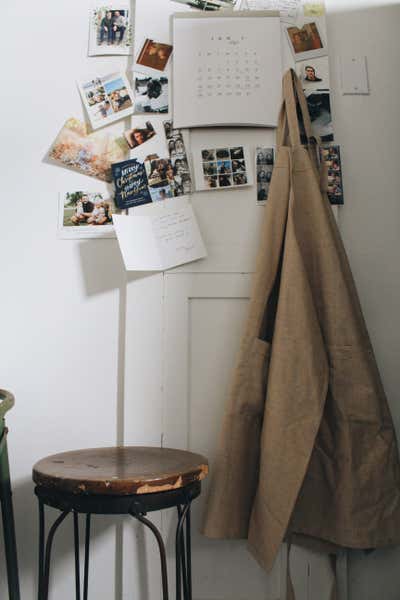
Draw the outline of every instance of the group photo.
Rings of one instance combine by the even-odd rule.
[[[108,5],[94,8],[91,12],[90,19],[89,55],[106,54],[128,54],[132,43],[132,37],[129,12],[129,7],[117,5],[113,6]]]

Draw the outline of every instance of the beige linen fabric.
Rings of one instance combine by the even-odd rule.
[[[282,108],[277,142],[278,150],[266,208],[249,312],[223,425],[219,449],[204,521],[204,534],[214,538],[247,538],[251,550],[265,570],[271,568],[283,539],[327,548],[372,548],[400,543],[400,470],[395,432],[347,258],[329,202],[321,191],[313,144],[301,146],[295,103],[302,109],[306,137],[310,138],[310,121],[301,86],[293,70],[284,76]]]

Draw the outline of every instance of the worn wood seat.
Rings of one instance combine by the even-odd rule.
[[[129,447],[111,447],[87,449],[61,453],[46,457],[35,464],[33,468],[33,481],[39,486],[75,494],[125,495],[155,493],[184,487],[196,481],[200,481],[205,478],[208,472],[207,458],[191,452],[165,448],[131,446]]]
[[[145,515],[149,512],[175,507],[178,514],[175,545],[176,583],[176,599],[192,600],[190,513],[191,504],[201,493],[201,482],[208,474],[208,460],[201,455],[186,451],[165,448],[133,446],[125,447],[118,446],[70,451],[49,456],[36,463],[33,468],[33,479],[36,485],[35,492],[39,501],[39,583],[38,600],[48,600],[51,552],[54,536],[59,526],[69,514],[73,514],[75,557],[75,574],[76,600],[81,600],[80,584],[79,537],[78,514],[86,514],[83,600],[88,598],[90,526],[92,514],[112,514],[129,515],[139,521],[153,532],[157,542],[160,556],[163,600],[169,600],[166,550],[160,531]],[[62,511],[48,531],[46,543],[45,505]]]

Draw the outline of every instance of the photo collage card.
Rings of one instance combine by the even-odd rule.
[[[196,189],[201,190],[219,189],[228,188],[239,187],[251,184],[251,180],[249,172],[249,165],[248,152],[246,148],[242,146],[225,147],[206,149],[201,150],[200,157],[200,163],[196,159]]]
[[[95,129],[103,126],[132,114],[134,109],[134,95],[125,73],[121,72],[117,72],[105,76],[97,77],[91,80],[78,83],[79,88],[83,102],[87,111],[91,125]]]
[[[257,190],[257,202],[260,204],[264,204],[268,198],[269,188],[272,177],[275,151],[273,147],[257,147],[256,152],[256,168]]]

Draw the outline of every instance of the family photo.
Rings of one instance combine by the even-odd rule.
[[[78,171],[82,173],[108,182],[112,182],[111,164],[123,160],[128,153],[129,148],[124,138],[116,136],[110,133],[96,132],[88,133],[86,124],[72,117],[64,125],[49,151],[49,158],[64,166]]]
[[[122,73],[114,73],[107,76],[97,78],[79,84],[79,89],[93,128],[98,128],[133,113],[133,100],[134,96],[127,79],[126,75]]]
[[[96,7],[90,11],[89,55],[128,54],[132,43],[132,34],[130,20],[129,7],[124,5],[115,5],[115,7],[111,6]]]
[[[79,191],[74,192],[67,192],[64,196],[60,198],[60,208],[59,225],[60,235],[65,233],[67,237],[84,237],[88,236],[109,234],[113,233],[112,214],[120,212],[115,206],[114,202],[101,193]]]
[[[134,77],[135,107],[135,113],[167,113],[169,109],[169,99],[168,78],[164,76],[158,77],[145,76],[142,74],[135,74]]]

